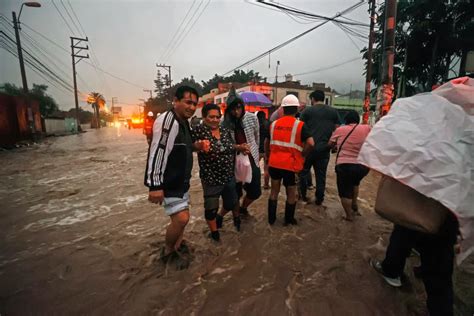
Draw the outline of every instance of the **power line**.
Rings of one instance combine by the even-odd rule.
[[[21,31],[24,36],[25,42],[31,50],[31,51],[35,50],[51,63],[56,70],[66,77],[69,75],[65,73],[63,69],[65,68],[69,68],[69,65],[65,64],[58,55],[54,54],[54,53],[47,50],[28,33],[24,30]],[[9,21],[5,19],[2,15],[0,15],[0,18],[4,18],[4,20],[0,19],[0,23],[2,23],[9,27],[4,30],[9,32],[13,39],[14,33],[10,29],[12,26]],[[90,89],[85,81],[82,77],[78,75],[80,81],[82,86],[89,90]],[[62,66],[60,66],[55,62],[59,62]],[[55,60],[50,57],[55,56]]]
[[[173,50],[170,54],[171,57],[172,55],[176,50],[182,43],[189,33],[193,28],[196,23],[200,18],[208,6],[210,4],[211,0],[208,0],[208,1],[203,9],[200,13],[199,15],[193,23],[186,33],[182,38],[181,40]]]
[[[70,30],[71,34],[75,34],[75,32],[74,32],[69,24],[65,18],[62,13],[57,6],[54,1],[55,0],[51,0],[52,3],[61,17],[64,22],[68,28]]]
[[[339,17],[352,11],[361,6],[365,1],[361,1],[342,11],[342,12],[338,13],[331,18],[324,21],[300,34],[297,35],[284,42],[261,54],[234,68],[228,71],[223,74],[224,76],[235,71],[236,70],[249,65],[263,58],[269,54],[282,48],[286,46],[294,41],[311,32],[329,22],[334,20]]]
[[[23,31],[23,35],[25,35],[25,39],[38,50],[38,52],[54,65],[55,65],[57,70],[67,77],[70,75],[68,74],[61,69],[69,69],[70,67],[71,66],[62,61],[60,57],[52,52],[50,52],[45,48],[30,35],[27,32]],[[86,82],[83,77],[78,74],[77,74],[82,86],[87,90],[91,90],[89,86]],[[56,62],[60,63],[63,66],[57,66]],[[54,61],[50,56],[55,57]]]
[[[68,92],[72,92],[68,88],[62,85],[46,74],[35,64],[27,57],[26,56],[25,60],[28,65],[29,65],[31,70],[33,71],[47,82],[56,88],[60,91],[64,93],[63,89],[64,90]],[[18,58],[18,56],[13,46],[8,46],[8,44],[2,39],[0,39],[0,44],[3,44],[2,47],[4,49],[15,57]]]
[[[344,61],[340,63],[325,67],[305,72],[294,74],[294,76],[302,76],[314,73],[319,72],[330,70],[341,66],[361,59],[360,56],[358,56],[345,61]]]
[[[304,16],[312,18],[319,20],[328,20],[343,24],[354,25],[360,26],[369,27],[369,25],[364,23],[357,22],[345,21],[337,19],[337,17],[329,17],[321,15],[315,14],[298,9],[287,5],[285,6],[278,4],[265,2],[264,0],[256,0],[260,3],[268,6],[277,8],[297,15]]]
[[[69,54],[71,53],[66,49],[63,47],[59,45],[54,41],[50,39],[44,35],[35,30],[26,24],[22,22],[22,25],[28,28],[28,29],[36,34],[46,40],[50,43],[56,47]]]
[[[163,60],[165,60],[171,55],[170,52],[173,51],[176,45],[176,43],[178,43],[181,38],[182,35],[186,30],[188,26],[194,18],[205,0],[201,0],[197,8],[193,13],[190,19],[188,20],[178,36],[174,44],[170,50],[163,58]]]
[[[105,92],[110,93],[110,87],[107,82],[103,74],[104,73],[99,73],[98,68],[98,67],[102,67],[101,66],[99,59],[98,59],[93,46],[91,42],[92,41],[89,41],[91,56],[91,61],[97,75],[97,78],[101,81],[102,87],[107,91]],[[66,11],[66,12],[76,27],[79,32],[80,35],[82,29],[83,35],[84,37],[88,38],[87,34],[82,26],[78,17],[70,3],[68,2],[71,9],[78,23],[81,27],[79,28],[70,14],[68,10],[64,4],[63,0],[60,0],[61,3]]]
[[[141,89],[146,89],[146,87],[140,85],[129,81],[111,73],[99,67],[97,67],[98,70],[116,79]],[[67,52],[69,54],[71,53],[66,49],[62,47],[55,42],[44,35],[34,30],[34,29],[22,22],[22,25],[26,27],[33,32],[47,41],[63,51]],[[87,64],[93,67],[95,65],[87,61],[83,61]]]
[[[63,78],[58,75],[47,66],[35,56],[23,48],[22,47],[22,51],[26,54],[24,59],[27,60],[31,66],[35,67],[39,71],[40,71],[47,76],[52,80],[66,89],[72,89],[72,86]],[[4,34],[2,35],[12,43],[9,45],[16,45],[16,42],[4,32],[0,30],[0,34]]]
[[[79,24],[81,30],[83,34],[83,35],[87,37],[83,27],[82,26],[82,25],[79,19],[78,18],[77,14],[76,14],[74,9],[69,0],[67,0],[67,2],[69,6],[70,7],[72,12],[76,19]]]
[[[175,39],[182,26],[186,20],[193,7],[196,2],[196,0],[194,0],[192,4],[188,10],[185,16],[182,20],[180,24],[173,35],[165,50],[163,54],[161,55],[160,60],[162,60],[164,56],[165,56]]]
[[[69,12],[69,11],[62,0],[60,0],[60,2],[69,18],[72,22],[74,26],[78,32],[78,34],[81,34],[79,27],[77,25]]]

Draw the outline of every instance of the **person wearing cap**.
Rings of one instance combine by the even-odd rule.
[[[153,135],[153,125],[155,120],[154,115],[155,114],[151,111],[149,111],[146,118],[145,117],[144,128],[144,133],[146,136],[148,144],[149,145],[151,144]]]
[[[282,101],[283,116],[271,124],[270,129],[270,139],[266,139],[266,152],[269,153],[269,172],[271,179],[271,190],[268,202],[268,221],[272,226],[276,220],[277,204],[281,183],[285,186],[287,198],[285,208],[285,225],[296,225],[295,213],[297,193],[297,174],[303,169],[304,163],[304,154],[313,148],[314,142],[309,130],[303,122],[295,118],[300,104],[298,98],[293,95],[287,95]]]
[[[252,172],[252,179],[250,183],[237,183],[236,189],[240,200],[243,195],[243,189],[247,192],[240,206],[240,215],[244,216],[248,216],[248,212],[247,208],[257,199],[261,196],[261,171],[259,167],[259,151],[260,133],[258,120],[255,114],[245,111],[245,107],[243,99],[238,95],[232,86],[226,101],[227,106],[222,124],[230,130],[235,143],[239,147],[238,151],[249,156]],[[221,221],[221,217],[218,217],[218,227]]]

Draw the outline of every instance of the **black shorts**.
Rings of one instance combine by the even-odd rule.
[[[257,167],[252,158],[250,159],[252,170],[252,178],[251,183],[247,183],[243,184],[240,182],[236,184],[236,188],[237,192],[239,198],[243,196],[243,190],[245,190],[246,194],[249,199],[254,200],[258,199],[261,195],[261,171],[259,167]]]
[[[363,165],[359,164],[340,164],[336,166],[337,182],[337,186],[340,197],[351,199],[353,196],[353,190],[355,186],[359,186],[361,181],[369,172],[369,168]]]
[[[286,187],[291,186],[295,186],[297,183],[297,175],[295,172],[283,169],[276,168],[272,167],[269,167],[269,174],[272,180],[282,180],[283,178],[283,185]]]
[[[204,199],[204,206],[205,210],[213,210],[219,208],[219,198],[222,197],[223,203],[223,208],[228,211],[233,210],[238,202],[238,199],[236,189],[236,185],[235,178],[232,178],[230,181],[223,185],[209,185],[203,182],[202,183]]]

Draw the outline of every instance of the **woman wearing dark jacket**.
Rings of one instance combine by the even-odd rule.
[[[258,165],[259,159],[259,149],[260,137],[258,120],[255,114],[245,111],[244,103],[241,97],[235,92],[235,88],[230,90],[227,100],[227,107],[225,113],[224,120],[222,124],[229,129],[236,144],[246,148],[243,153],[248,155],[252,168],[252,178],[251,183],[237,183],[237,191],[239,198],[243,196],[243,189],[247,192],[240,206],[240,214],[244,216],[248,215],[247,208],[251,203],[260,197],[261,193],[261,172]]]

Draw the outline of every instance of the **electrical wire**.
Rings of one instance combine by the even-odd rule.
[[[160,58],[161,61],[165,55],[166,55],[172,44],[176,40],[176,36],[180,30],[185,21],[186,21],[189,14],[194,6],[196,2],[196,0],[194,0],[187,12],[185,16],[182,20],[180,24],[173,35],[166,48]]]
[[[71,27],[65,18],[62,13],[59,9],[57,5],[55,4],[54,0],[51,0],[52,3],[56,9],[62,19],[70,31],[72,35],[73,34],[74,36],[75,32],[72,29]]]
[[[69,18],[72,22],[74,26],[78,32],[77,34],[81,35],[81,32],[78,26],[74,20],[69,12],[69,11],[62,0],[60,0],[60,2]]]
[[[164,60],[168,59],[171,55],[170,52],[173,51],[177,44],[180,40],[183,34],[185,33],[188,26],[194,18],[198,12],[205,0],[201,0],[197,8],[193,13],[190,19],[188,20],[178,36],[174,44],[170,50],[163,58],[163,60]]]
[[[208,6],[210,4],[211,0],[208,0],[208,1],[205,6],[196,19],[195,19],[193,23],[186,33],[182,38],[175,48],[173,50],[169,55],[170,56],[172,56],[176,50],[178,48],[179,48],[182,43],[193,28],[194,26],[200,18]]]
[[[338,13],[331,18],[326,20],[311,28],[299,34],[280,44],[270,49],[240,65],[224,73],[223,76],[231,73],[241,68],[249,65],[265,57],[269,54],[278,50],[286,46],[296,40],[311,32],[329,22],[336,19],[338,17],[353,11],[362,5],[365,1],[361,1],[357,3]]]

